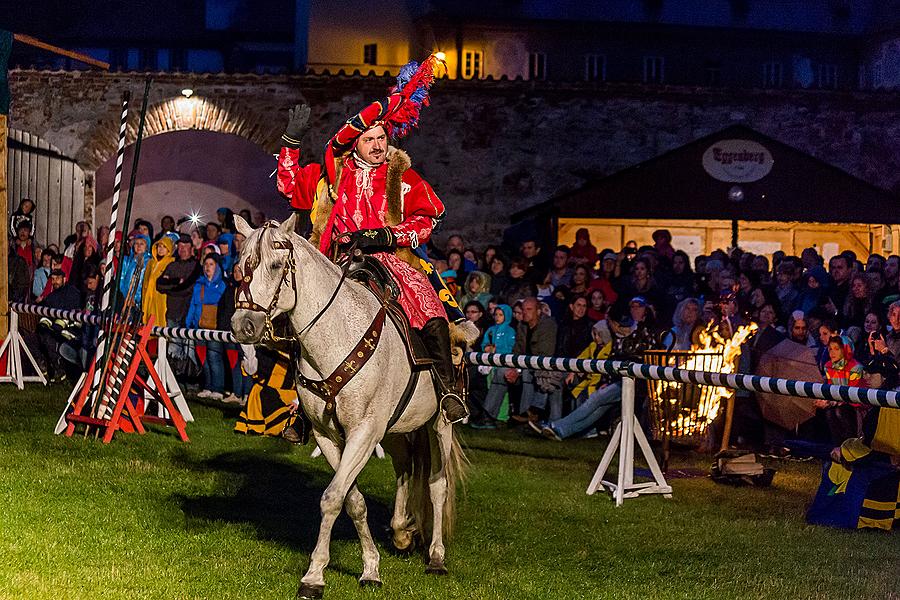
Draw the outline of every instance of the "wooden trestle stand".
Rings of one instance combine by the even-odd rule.
[[[185,442],[189,441],[185,427],[185,420],[167,392],[149,354],[147,347],[153,326],[152,317],[149,322],[141,327],[137,332],[136,340],[126,332],[115,352],[111,354],[107,382],[102,382],[95,401],[100,406],[96,409],[88,402],[95,369],[102,368],[97,359],[93,361],[89,370],[82,379],[73,410],[64,417],[67,425],[64,433],[68,438],[73,435],[78,424],[103,430],[103,443],[109,443],[117,430],[121,429],[124,421],[129,420],[138,434],[146,433],[145,423],[175,426],[180,439]],[[168,413],[168,418],[141,413],[131,398],[132,392],[136,398],[150,398],[160,403]],[[138,369],[142,366],[148,371],[147,380],[138,373]],[[108,414],[107,406],[112,406],[112,413]]]

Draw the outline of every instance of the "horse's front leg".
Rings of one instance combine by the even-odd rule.
[[[297,594],[298,598],[321,598],[324,591],[324,570],[330,560],[330,541],[332,528],[351,487],[372,453],[378,440],[373,429],[360,427],[349,433],[334,477],[320,499],[321,518],[320,529],[316,545],[312,553],[310,565],[302,580]]]
[[[448,424],[439,413],[435,418],[434,425],[427,427],[429,435],[431,458],[431,471],[429,481],[429,489],[433,512],[432,540],[429,549],[429,561],[425,573],[443,575],[448,573],[445,565],[445,547],[443,541],[444,513],[448,494],[448,466],[450,458],[452,439],[452,425]]]
[[[353,521],[360,539],[363,563],[363,572],[359,580],[361,586],[371,585],[379,587],[381,583],[379,572],[379,565],[380,557],[367,521],[367,509],[364,498],[354,482],[347,495],[344,504],[344,508]],[[317,436],[316,441],[323,455],[336,472],[341,460],[341,450],[331,439]]]

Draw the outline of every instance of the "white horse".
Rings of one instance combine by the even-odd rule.
[[[387,429],[412,374],[401,335],[388,318],[372,355],[336,395],[333,415],[327,412],[325,399],[298,385],[298,392],[303,409],[312,422],[315,441],[336,473],[320,499],[322,517],[317,542],[296,596],[303,598],[319,598],[323,595],[332,527],[343,504],[360,537],[364,567],[359,584],[380,586],[379,554],[368,526],[366,504],[355,482],[379,441],[392,458],[398,484],[391,526],[395,546],[403,551],[412,545],[416,532],[426,541],[431,534],[426,573],[446,574],[444,538],[453,527],[456,479],[462,476],[465,458],[449,424],[440,413],[431,373],[421,372],[403,416]],[[271,332],[271,318],[286,312],[301,348],[297,361],[298,371],[311,380],[324,380],[336,371],[367,333],[382,305],[377,297],[357,282],[342,279],[342,271],[306,240],[294,232],[295,215],[280,224],[273,222],[254,230],[240,216],[235,216],[236,229],[246,237],[239,259],[244,296],[252,295],[252,303],[240,302],[232,320],[232,330],[239,343],[262,343]]]

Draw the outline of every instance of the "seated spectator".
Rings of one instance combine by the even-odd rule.
[[[802,311],[796,310],[789,317],[787,328],[789,338],[796,343],[809,347],[816,347],[815,341],[810,334],[805,314]]]
[[[586,401],[566,417],[554,419],[539,423],[529,423],[530,427],[549,439],[559,441],[582,434],[592,427],[621,401],[621,377],[610,377],[606,385],[601,384],[595,392],[590,395]],[[615,360],[632,360],[643,361],[643,353],[654,346],[654,339],[649,324],[650,313],[646,303],[640,298],[634,298],[629,304],[629,312],[617,321],[610,322],[612,337],[608,358]]]
[[[672,238],[671,233],[666,229],[661,229],[653,232],[652,237],[654,243],[654,247],[659,256],[671,262],[674,257],[675,249],[671,246]]]
[[[483,307],[487,306],[488,302],[492,296],[490,292],[491,286],[491,279],[489,275],[480,271],[473,271],[467,275],[465,283],[464,290],[459,299],[459,304],[464,305],[475,300]]]
[[[59,346],[74,336],[67,333],[69,323],[63,320],[44,317],[39,320],[38,333],[38,353],[47,369],[47,376],[51,382],[62,381],[67,377],[59,350]],[[81,293],[77,286],[66,283],[65,273],[60,269],[56,269],[51,272],[50,283],[53,291],[43,300],[42,305],[51,308],[62,310],[75,310],[80,308],[81,300]]]
[[[545,256],[541,247],[535,239],[531,238],[525,240],[520,247],[520,258],[526,263],[526,273],[525,278],[536,286],[543,281],[549,268],[549,261]]]
[[[511,305],[528,297],[536,297],[537,293],[537,289],[535,285],[525,278],[527,267],[526,261],[516,259],[511,264],[507,281],[505,287],[498,293],[501,302]]]
[[[592,342],[577,358],[592,360],[601,360],[607,357],[611,349],[612,335],[608,322],[604,320],[595,323],[591,330]],[[583,374],[569,373],[566,378],[566,384],[570,386],[574,384],[571,393],[578,407],[603,384],[605,376],[600,374]]]
[[[570,254],[570,249],[564,245],[559,245],[553,254],[552,265],[543,282],[543,286],[550,286],[551,289],[561,286],[571,286],[573,277],[573,269],[569,266]]]
[[[676,305],[685,299],[694,295],[695,291],[694,272],[691,270],[689,258],[686,253],[680,250],[674,251],[671,261],[672,265],[671,272],[668,277],[665,288],[665,294],[668,298],[668,302]]]
[[[44,249],[41,254],[39,267],[35,270],[32,282],[31,290],[33,298],[37,299],[41,298],[49,280],[50,273],[52,269],[52,262],[54,255],[52,251]]]
[[[30,272],[34,269],[34,253],[32,235],[31,237],[32,226],[30,221],[25,220],[20,222],[18,226],[14,231],[16,236],[14,246],[16,252],[25,262]]]
[[[700,341],[699,337],[704,328],[701,318],[701,307],[699,301],[694,298],[686,298],[679,303],[674,312],[672,321],[673,326],[663,338],[663,344],[667,349],[685,351],[700,346]]]
[[[8,266],[9,300],[15,302],[25,302],[28,300],[29,290],[32,284],[28,267],[24,260],[18,255],[13,247],[8,247]]]
[[[491,285],[490,292],[493,296],[497,297],[501,296],[509,281],[506,258],[499,254],[495,254],[491,260],[488,274],[491,276]]]
[[[568,310],[559,327],[557,337],[556,355],[564,357],[576,357],[591,343],[591,329],[594,323],[587,315],[587,300],[582,296],[574,296],[568,306]]]
[[[574,267],[571,285],[568,286],[570,295],[583,297],[587,295],[589,291],[591,282],[591,271],[584,264]]]
[[[605,320],[609,303],[605,297],[603,290],[596,288],[590,292],[589,299],[588,313],[587,314],[589,319],[595,322]]]

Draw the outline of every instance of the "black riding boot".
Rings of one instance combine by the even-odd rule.
[[[452,362],[449,328],[447,320],[435,318],[427,322],[421,330],[424,340],[423,340],[431,358],[435,361],[432,371],[435,376],[437,389],[440,397],[440,406],[448,422],[455,423],[462,420],[468,416],[468,410],[456,386],[456,370]]]

